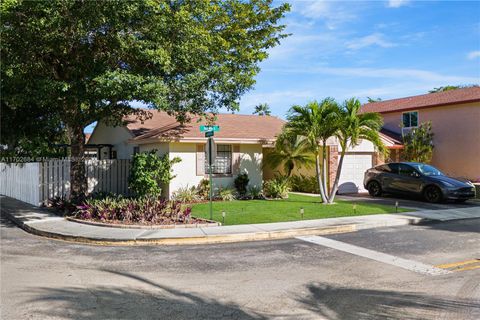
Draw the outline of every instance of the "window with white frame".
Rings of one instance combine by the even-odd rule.
[[[216,158],[212,170],[212,174],[232,174],[232,145],[226,145],[218,144],[216,147]],[[205,159],[205,172],[208,173],[208,157],[206,154]]]
[[[402,115],[402,119],[403,127],[406,128],[417,127],[418,125],[418,112],[416,111],[412,111],[414,112],[404,112]]]

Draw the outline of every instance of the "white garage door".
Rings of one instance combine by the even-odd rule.
[[[372,167],[372,155],[368,154],[346,154],[344,160],[342,168],[341,176],[340,176],[338,193],[342,194],[363,192],[367,192],[366,191],[363,186],[364,173],[368,169]]]

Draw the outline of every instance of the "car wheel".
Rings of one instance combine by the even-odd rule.
[[[367,188],[368,191],[371,196],[376,197],[381,196],[382,192],[382,190],[380,184],[376,181],[372,181],[368,183]]]
[[[424,196],[425,200],[431,203],[439,203],[442,199],[442,195],[441,191],[438,187],[434,186],[428,186],[424,191]]]

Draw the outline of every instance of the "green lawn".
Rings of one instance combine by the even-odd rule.
[[[389,213],[395,212],[395,207],[375,204],[356,204],[356,212],[354,213],[352,202],[337,200],[335,204],[329,205],[322,205],[320,198],[294,194],[290,194],[289,198],[284,200],[239,200],[227,202],[213,202],[213,219],[222,223],[222,211],[226,212],[225,225],[250,224],[301,220],[300,212],[300,208],[304,208],[304,219],[316,219],[351,216]],[[209,219],[209,203],[193,204],[192,211],[192,216]],[[399,208],[399,212],[404,212],[409,210]]]

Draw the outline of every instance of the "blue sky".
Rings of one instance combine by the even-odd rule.
[[[258,74],[256,88],[242,98],[240,113],[251,113],[256,104],[264,102],[269,104],[274,114],[283,117],[292,104],[302,104],[315,99],[319,100],[330,96],[341,102],[350,97],[357,97],[363,102],[369,97],[386,99],[426,93],[430,89],[444,85],[480,83],[480,1],[396,1],[290,1],[292,8],[284,20],[290,37],[282,41],[281,45],[270,50],[270,58],[261,64],[262,71]]]
[[[287,25],[286,32],[292,34],[278,46],[269,51],[269,58],[262,63],[255,87],[240,100],[240,113],[251,114],[255,105],[265,102],[269,104],[273,114],[283,118],[290,107],[295,104],[304,104],[310,101],[331,97],[340,102],[351,97],[357,97],[364,103],[368,97],[387,99],[422,94],[437,86],[480,83],[480,1],[408,1],[402,0],[380,1],[292,1],[291,10],[282,22]],[[86,131],[92,131],[92,125]]]

